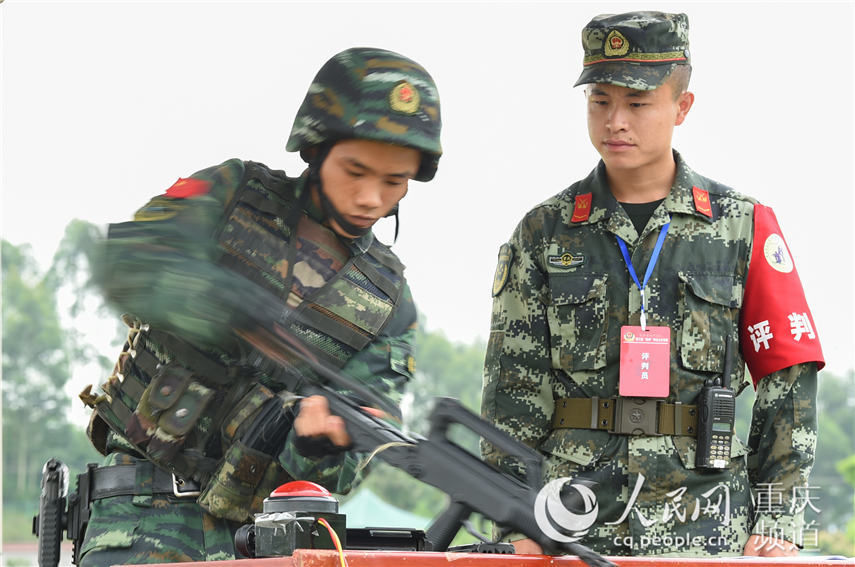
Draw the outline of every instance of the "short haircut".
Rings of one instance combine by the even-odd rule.
[[[665,81],[672,83],[673,94],[675,101],[684,91],[685,93],[688,89],[692,69],[691,65],[677,65]]]

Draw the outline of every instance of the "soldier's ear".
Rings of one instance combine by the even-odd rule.
[[[678,125],[682,124],[693,104],[694,100],[694,94],[688,91],[685,91],[678,96],[677,101],[677,105],[678,111],[674,125]]]

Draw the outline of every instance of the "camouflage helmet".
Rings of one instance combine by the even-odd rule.
[[[306,158],[305,150],[318,144],[346,139],[366,139],[415,148],[422,152],[421,165],[414,179],[427,182],[434,177],[442,151],[440,143],[441,118],[438,91],[432,78],[421,65],[397,53],[376,48],[352,48],[339,53],[326,62],[316,75],[298,112],[286,147],[287,151],[299,151]]]

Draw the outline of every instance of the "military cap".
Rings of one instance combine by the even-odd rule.
[[[640,90],[652,90],[660,86],[677,66],[690,64],[688,31],[689,27],[687,14],[672,14],[660,12],[642,11],[615,15],[607,14],[597,16],[586,25],[582,32],[582,42],[584,53],[583,70],[575,85],[594,83],[605,83]]]

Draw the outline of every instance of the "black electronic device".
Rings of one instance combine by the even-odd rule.
[[[698,397],[698,401],[696,467],[717,470],[725,469],[729,466],[735,414],[735,393],[730,387],[730,375],[732,366],[731,349],[731,337],[727,335],[725,347],[725,358],[722,376],[711,380],[707,380]]]

